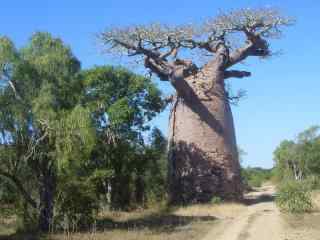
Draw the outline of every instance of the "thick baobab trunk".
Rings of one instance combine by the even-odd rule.
[[[241,198],[242,188],[241,189],[240,167],[238,159],[236,140],[232,114],[224,84],[224,78],[223,73],[208,71],[204,68],[202,72],[186,79],[180,85],[180,89],[176,87],[178,94],[173,106],[170,118],[170,123],[169,142],[170,146],[169,155],[169,193],[171,203],[184,203],[209,202],[214,196],[218,196],[227,199]]]

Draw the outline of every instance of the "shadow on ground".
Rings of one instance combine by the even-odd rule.
[[[147,229],[153,232],[162,232],[171,233],[175,232],[184,231],[188,229],[188,225],[195,222],[207,222],[216,220],[217,218],[210,216],[179,216],[172,214],[152,214],[140,218],[123,221],[116,221],[109,218],[99,219],[96,224],[96,230],[99,232],[106,231],[119,230],[123,230],[130,231]],[[40,240],[46,238],[41,238],[40,234],[31,234],[33,233],[24,234],[14,234],[7,236],[0,236],[0,240]],[[86,232],[91,229],[84,229],[79,232]]]
[[[17,233],[15,234],[3,236],[0,235],[0,240],[40,240],[41,238],[39,234],[33,233],[27,233],[29,234],[23,233]]]
[[[164,215],[160,214],[154,214],[141,218],[128,220],[126,221],[116,221],[109,219],[102,219],[97,222],[97,231],[106,231],[115,229],[130,230],[137,230],[146,229],[150,230],[154,232],[167,232],[167,233],[184,230],[188,225],[194,222],[204,222],[213,221],[217,219],[217,218],[210,216],[179,216],[171,214]]]
[[[258,196],[254,196],[246,197],[243,201],[243,203],[248,206],[249,206],[261,203],[270,202],[271,202],[275,200],[275,196],[270,194],[262,194]]]

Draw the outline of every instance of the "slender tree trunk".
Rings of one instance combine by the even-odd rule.
[[[39,209],[40,213],[39,220],[39,230],[42,232],[49,232],[53,219],[53,218],[54,196],[56,183],[55,182],[55,177],[51,175],[53,174],[49,174],[47,175],[42,177],[39,191],[40,197],[40,202]]]
[[[131,196],[130,185],[130,176],[123,175],[119,174],[118,176],[116,173],[116,177],[113,178],[111,182],[111,208],[114,210],[124,210],[129,208]]]
[[[145,185],[144,180],[142,176],[143,175],[138,175],[135,181],[135,199],[137,204],[142,205],[145,203]]]
[[[241,184],[240,169],[232,114],[225,88],[223,73],[204,68],[204,70],[196,76],[189,77],[176,87],[178,94],[173,106],[170,118],[169,145],[169,190],[170,200],[172,204],[181,203],[209,202],[214,196],[218,196],[227,199],[241,198],[242,188]]]

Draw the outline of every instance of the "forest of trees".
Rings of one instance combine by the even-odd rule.
[[[21,227],[26,229],[37,228],[45,232],[53,228],[67,228],[73,225],[85,227],[90,225],[99,207],[108,206],[113,209],[127,209],[146,205],[152,201],[159,201],[165,197],[166,181],[166,139],[157,128],[150,129],[149,121],[165,108],[166,104],[159,90],[150,79],[133,73],[121,67],[101,66],[83,70],[80,62],[62,40],[44,32],[38,32],[33,35],[24,47],[17,49],[12,41],[4,36],[0,38],[0,161],[0,204],[13,206],[22,223]]]

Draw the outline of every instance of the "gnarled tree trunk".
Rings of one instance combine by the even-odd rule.
[[[241,198],[242,193],[240,175],[240,167],[238,159],[237,148],[232,114],[225,88],[224,77],[224,73],[214,68],[208,64],[197,75],[175,81],[176,87],[178,93],[174,102],[170,118],[169,145],[169,181],[170,185],[169,190],[170,199],[171,203],[183,203],[206,202],[210,201],[212,197],[217,196],[229,199]]]

